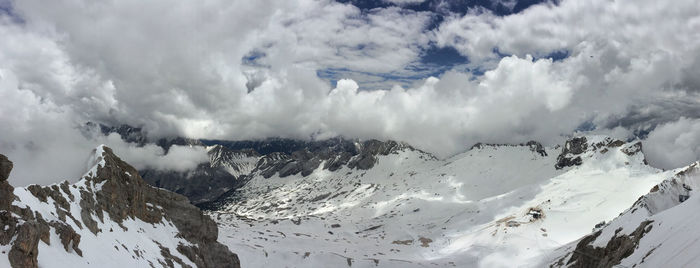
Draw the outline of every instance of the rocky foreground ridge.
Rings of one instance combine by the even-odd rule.
[[[559,257],[551,261],[549,267],[697,267],[697,253],[700,248],[700,235],[697,231],[697,223],[700,218],[698,211],[700,207],[700,197],[696,194],[700,184],[700,162],[696,162],[688,166],[674,171],[674,175],[651,188],[649,192],[641,197],[630,207],[609,223],[602,223],[591,233],[572,243],[561,248],[556,252]]]
[[[151,187],[142,179],[134,168],[117,157],[110,148],[100,146],[95,150],[90,162],[91,169],[75,184],[64,182],[48,186],[31,185],[25,188],[14,188],[6,181],[14,165],[4,155],[0,155],[0,255],[0,267],[82,267],[93,267],[97,265],[107,267],[126,267],[130,266],[147,267],[240,267],[238,257],[225,246],[217,242],[218,230],[215,222],[190,203],[186,197],[162,189]]]

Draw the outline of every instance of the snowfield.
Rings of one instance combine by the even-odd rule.
[[[293,175],[282,178],[276,175],[267,179],[256,173],[224,208],[209,213],[220,226],[219,240],[239,255],[243,267],[536,267],[562,253],[562,247],[590,233],[597,224],[613,220],[657,184],[674,175],[674,171],[663,171],[647,165],[635,142],[614,144],[608,137],[589,136],[587,150],[579,155],[583,164],[559,169],[554,168],[562,148],[545,148],[546,155],[540,154],[530,146],[482,145],[448,159],[439,160],[429,154],[408,148],[379,158],[375,166],[368,170],[342,168],[333,172],[318,167],[310,176]]]

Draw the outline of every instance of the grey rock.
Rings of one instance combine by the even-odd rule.
[[[10,264],[13,268],[31,268],[38,267],[38,244],[40,239],[39,224],[34,221],[29,221],[20,226],[13,245],[8,253],[8,257]]]
[[[613,267],[620,264],[621,260],[631,255],[635,250],[640,241],[652,228],[653,221],[643,221],[630,235],[616,234],[602,247],[598,247],[591,244],[601,235],[602,231],[598,231],[581,239],[574,250],[570,253],[571,256],[566,264],[564,264],[565,257],[560,260],[551,266],[582,267]]]
[[[6,181],[9,177],[9,175],[13,167],[13,163],[4,155],[0,154],[0,181]]]
[[[197,205],[217,199],[220,196],[230,190],[240,188],[245,182],[246,175],[254,168],[254,162],[248,163],[251,159],[256,159],[260,156],[255,152],[251,150],[238,150],[234,151],[222,146],[216,146],[208,152],[210,162],[199,164],[195,169],[186,171],[177,171],[148,169],[140,170],[139,173],[148,184],[165,189],[187,196],[192,204]]]
[[[561,153],[558,157],[555,166],[556,169],[561,169],[567,167],[581,165],[582,163],[582,159],[579,155],[585,152],[588,148],[587,137],[574,137],[574,138],[567,140],[564,145]]]

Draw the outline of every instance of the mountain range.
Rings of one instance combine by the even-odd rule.
[[[104,133],[118,133],[125,140],[139,144],[155,143],[167,150],[172,145],[204,146],[210,159],[190,171],[135,170],[102,145],[95,150],[86,175],[73,184],[66,182],[53,185],[13,188],[3,180],[0,207],[4,232],[0,239],[0,248],[7,257],[0,261],[0,266],[24,267],[60,262],[89,267],[107,256],[113,265],[217,267],[366,267],[654,267],[670,263],[675,267],[693,266],[700,237],[693,229],[700,204],[694,193],[700,185],[700,162],[679,169],[663,170],[647,165],[641,140],[626,141],[591,135],[570,137],[564,144],[548,148],[535,141],[519,144],[475,144],[470,150],[444,159],[397,141],[333,139],[317,141],[274,139],[254,141],[225,141],[176,138],[149,141],[139,128],[124,126],[115,128],[101,127]],[[1,169],[5,180],[12,164],[3,158]]]

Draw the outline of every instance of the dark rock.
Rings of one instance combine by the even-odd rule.
[[[325,161],[324,169],[334,171],[346,166],[351,169],[355,169],[366,170],[372,168],[377,161],[379,155],[387,155],[403,149],[416,150],[406,144],[393,141],[388,141],[368,140],[363,142],[340,139],[332,139],[332,140],[309,142],[304,148],[294,151],[289,154],[277,152],[266,155],[261,158],[253,172],[257,172],[266,178],[279,174],[280,178],[301,173],[302,176],[308,176]]]
[[[588,148],[587,137],[575,137],[566,141],[561,153],[558,157],[555,166],[556,169],[560,169],[576,165],[582,165],[582,159],[579,155],[585,152]]]
[[[14,189],[7,181],[10,173],[13,167],[13,163],[4,155],[0,154],[0,210],[9,210],[12,203],[15,197],[13,193]]]
[[[540,156],[546,156],[548,155],[543,145],[538,142],[534,141],[530,141],[525,144],[525,145],[530,147],[531,151],[536,152],[540,154]]]
[[[577,155],[585,152],[588,146],[587,139],[586,137],[576,137],[566,141],[566,142],[562,153],[569,153],[575,155]]]
[[[0,154],[0,181],[6,181],[9,177],[9,175],[13,167],[13,163],[4,155]]]
[[[8,253],[8,258],[11,266],[17,268],[29,268],[38,267],[38,263],[37,259],[38,253],[38,244],[40,239],[39,224],[33,221],[26,222],[20,226],[15,240],[12,247]]]
[[[578,166],[582,164],[582,158],[578,156],[572,158],[566,157],[559,157],[555,166],[556,169],[560,169],[566,167],[574,166]]]
[[[527,146],[532,152],[536,152],[537,153],[541,156],[546,156],[548,155],[546,151],[544,146],[540,143],[535,141],[528,141],[527,143],[515,144],[505,144],[483,143],[477,143],[473,145],[470,149],[470,150],[475,149],[482,149],[486,147],[491,147],[512,146]]]
[[[98,207],[109,213],[111,219],[120,222],[129,217],[135,217],[149,223],[161,222],[163,217],[172,221],[177,228],[180,236],[198,247],[189,251],[190,256],[185,255],[196,263],[199,259],[204,260],[199,267],[240,267],[237,255],[230,252],[224,245],[217,243],[218,229],[215,222],[190,203],[187,198],[181,195],[164,190],[148,186],[138,174],[136,170],[114,155],[110,149],[105,147],[104,155],[106,163],[103,168],[98,169],[98,176],[93,179],[98,183],[103,182],[102,190],[96,193]],[[153,207],[146,206],[149,202]]]
[[[142,128],[138,127],[134,127],[129,125],[123,124],[119,126],[108,126],[103,124],[99,124],[99,127],[102,134],[108,135],[112,133],[118,133],[123,140],[130,143],[135,143],[141,146],[145,145],[147,141],[147,134]],[[86,127],[91,128],[95,127],[97,124],[90,122],[86,123]]]
[[[255,151],[249,150],[241,150],[235,151],[219,145],[210,149],[208,153],[210,161],[208,162],[199,164],[195,169],[186,171],[178,171],[146,169],[140,171],[141,176],[148,184],[165,189],[187,196],[192,204],[199,205],[216,200],[222,195],[231,190],[237,189],[244,185],[247,180],[247,174],[255,167],[256,159],[260,156]]]
[[[54,221],[49,224],[55,229],[55,232],[59,237],[64,248],[66,252],[70,252],[70,249],[74,250],[79,256],[82,256],[82,250],[78,246],[80,243],[81,236],[75,232],[72,227],[64,223]]]
[[[160,170],[148,169],[140,171],[140,174],[147,183],[153,186],[165,189],[187,196],[194,205],[214,200],[221,195],[230,189],[235,189],[242,185],[243,180],[239,180],[237,177],[232,175],[222,168],[213,168],[207,163],[201,163],[196,169],[182,172],[180,171]]]
[[[601,235],[602,231],[598,231],[581,239],[577,245],[566,265],[568,267],[612,267],[619,264],[621,260],[631,255],[635,250],[641,239],[651,230],[653,221],[643,221],[630,235],[615,235],[608,241],[605,247],[596,247],[590,244],[594,241]]]

